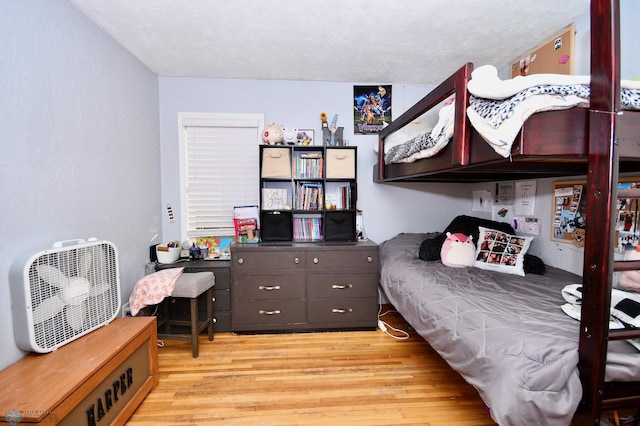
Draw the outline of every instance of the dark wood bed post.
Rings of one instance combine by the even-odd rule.
[[[579,369],[583,387],[583,398],[575,419],[577,424],[599,424],[602,409],[607,408],[604,381],[609,332],[608,328],[613,272],[613,256],[615,225],[613,221],[618,177],[618,116],[620,109],[620,0],[592,0],[590,20],[591,30],[591,94],[589,114],[587,195],[586,206],[587,227],[584,258],[582,316],[579,344],[580,361]]]

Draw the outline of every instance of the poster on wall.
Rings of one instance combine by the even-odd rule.
[[[391,103],[392,85],[363,85],[361,86],[354,86],[354,134],[377,134],[391,122]]]

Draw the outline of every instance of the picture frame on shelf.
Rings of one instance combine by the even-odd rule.
[[[312,129],[298,129],[297,134],[297,139],[296,144],[302,146],[311,146],[315,145],[315,131]]]

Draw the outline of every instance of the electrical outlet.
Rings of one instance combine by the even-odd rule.
[[[128,302],[124,304],[123,303],[121,310],[121,316],[124,318],[133,316],[131,314],[130,304]]]
[[[173,210],[171,205],[169,204],[168,203],[166,207],[169,220],[172,223],[176,222],[175,221]]]

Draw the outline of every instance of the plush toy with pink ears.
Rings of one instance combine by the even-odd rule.
[[[473,242],[473,237],[458,233],[454,233],[446,232],[447,237],[441,248],[441,259],[443,264],[447,266],[460,268],[473,266],[475,262],[476,248]]]

